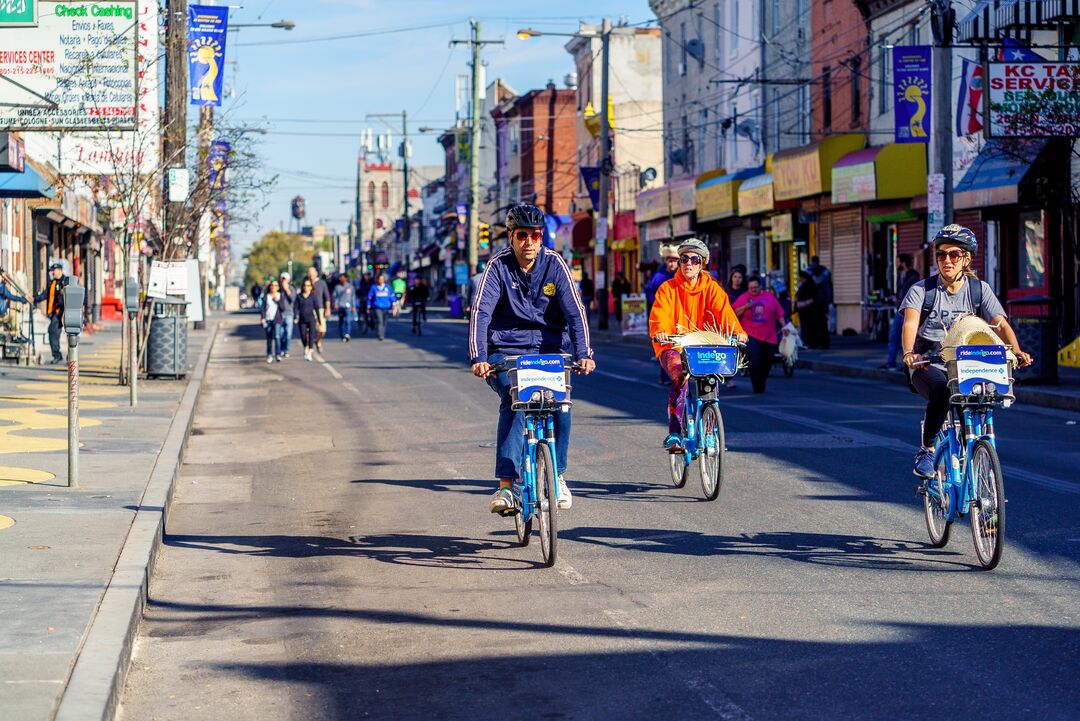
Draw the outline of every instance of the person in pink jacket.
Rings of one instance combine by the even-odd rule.
[[[749,338],[747,346],[747,355],[752,386],[755,393],[764,393],[766,389],[766,381],[777,349],[778,337],[778,328],[785,326],[785,314],[777,299],[770,293],[764,291],[762,280],[757,276],[752,276],[747,283],[747,292],[738,297],[734,302],[734,311],[739,318],[742,326]]]

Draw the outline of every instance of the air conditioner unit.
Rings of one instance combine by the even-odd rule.
[[[677,66],[679,76],[686,76],[687,68],[686,64],[680,61]]]

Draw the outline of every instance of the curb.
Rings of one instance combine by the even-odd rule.
[[[96,612],[67,682],[54,717],[55,721],[109,721],[114,717],[130,660],[132,647],[147,598],[149,581],[161,543],[165,518],[176,478],[184,459],[184,454],[209,357],[221,326],[217,321],[197,362],[151,474],[113,573]]]

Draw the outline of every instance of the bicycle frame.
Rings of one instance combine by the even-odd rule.
[[[525,442],[521,462],[519,480],[520,488],[515,489],[515,494],[520,499],[522,519],[525,523],[532,518],[539,495],[537,489],[538,480],[536,473],[537,448],[540,443],[547,445],[550,450],[554,470],[558,470],[558,462],[555,439],[554,416],[550,411],[522,411],[525,415]],[[559,492],[557,483],[555,489],[557,502]]]
[[[951,522],[966,515],[969,508],[975,500],[973,471],[971,461],[974,446],[978,440],[986,440],[996,451],[996,442],[994,433],[993,410],[991,405],[971,405],[952,403],[945,425],[935,438],[934,467],[938,468],[943,460],[947,461],[943,490],[950,495],[945,522]],[[935,484],[929,481],[924,484],[927,492],[941,501]],[[962,433],[963,443],[959,440]]]
[[[685,432],[683,440],[684,459],[687,464],[697,459],[701,452],[700,441],[700,429],[703,410],[708,405],[718,405],[714,388],[725,382],[722,377],[713,375],[705,376],[692,376],[688,374],[685,381],[687,385],[687,397],[684,405],[682,421]],[[706,385],[713,389],[702,394],[700,390],[700,385]]]

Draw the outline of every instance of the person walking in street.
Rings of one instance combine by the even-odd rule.
[[[740,339],[745,338],[745,333],[724,289],[705,271],[710,257],[708,246],[697,238],[688,238],[678,246],[679,273],[659,288],[649,320],[649,332],[657,359],[672,380],[668,395],[668,433],[663,442],[664,447],[671,453],[682,452],[682,435],[681,418],[687,395],[686,385],[687,373],[679,350],[669,342],[668,336],[678,333],[681,327],[693,330],[704,330],[711,327]]]
[[[580,289],[580,297],[586,313],[586,323],[591,317],[591,308],[595,295],[595,285],[592,279],[589,277],[587,272],[583,268],[581,280],[579,285]]]
[[[798,275],[800,280],[796,291],[794,312],[799,315],[800,330],[806,345],[810,347],[816,347],[814,334],[817,328],[812,317],[815,312],[815,306],[817,302],[818,292],[817,286],[808,270],[801,270]]]
[[[507,514],[514,510],[512,485],[519,477],[518,464],[522,454],[524,414],[512,408],[511,390],[508,372],[493,372],[492,366],[500,363],[509,355],[544,353],[559,354],[567,347],[586,375],[595,369],[585,311],[581,303],[569,268],[560,254],[542,246],[545,214],[535,205],[516,205],[508,211],[506,223],[511,245],[492,256],[478,286],[469,328],[469,356],[474,376],[485,380],[500,397],[499,418],[496,433],[496,453],[495,474],[498,486],[488,505],[492,513]],[[565,479],[573,409],[554,414],[557,465],[558,507],[565,510],[572,506],[572,496]]]
[[[316,297],[318,305],[315,348],[322,353],[322,342],[326,335],[328,318],[331,310],[331,295],[325,280],[321,278],[317,269],[313,266],[308,268],[308,277],[312,283],[313,292]]]
[[[785,324],[785,315],[779,301],[770,293],[764,291],[762,278],[753,275],[747,282],[748,291],[735,301],[734,308],[748,336],[747,355],[752,386],[755,393],[764,393],[766,389],[766,382],[777,348],[778,339],[777,330]]]
[[[679,269],[679,258],[676,246],[662,245],[660,249],[663,265],[654,272],[645,289],[647,308],[647,314],[651,314],[658,290],[664,283],[674,277]],[[659,385],[669,385],[672,381],[661,363],[659,371]]]
[[[355,291],[347,276],[342,275],[334,289],[333,296],[333,308],[337,314],[339,325],[339,335],[342,342],[348,342],[351,338],[351,327],[356,301]]]
[[[280,290],[282,298],[283,318],[282,341],[282,358],[288,358],[293,334],[295,319],[295,306],[297,294],[297,289],[291,285],[291,275],[287,272],[281,272],[279,282]]]
[[[833,303],[833,285],[830,270],[820,263],[819,257],[815,255],[811,257],[811,262],[807,269],[810,273],[817,287],[818,295],[812,316],[815,327],[815,331],[812,335],[816,338],[819,345],[810,347],[819,347],[828,351],[831,344],[831,334],[829,326],[829,320],[830,310]]]
[[[34,303],[46,303],[46,314],[49,319],[48,332],[52,357],[50,362],[54,364],[63,362],[63,357],[61,351],[61,338],[63,326],[64,302],[64,289],[68,283],[68,278],[64,275],[63,266],[59,263],[53,263],[49,269],[51,277],[45,289],[34,297]]]
[[[424,279],[419,279],[406,291],[406,302],[411,306],[412,316],[412,326],[411,330],[413,334],[421,334],[422,322],[426,321],[426,307],[430,294],[430,289]]]
[[[355,280],[355,293],[357,305],[357,318],[361,329],[361,333],[365,334],[370,327],[369,320],[369,313],[367,301],[368,293],[372,284],[372,278],[370,273],[364,273]]]
[[[285,301],[278,281],[272,279],[264,295],[260,314],[263,327],[266,333],[267,363],[280,362],[282,358],[285,315]]]
[[[302,282],[301,290],[296,299],[295,308],[295,318],[304,350],[304,358],[308,361],[313,361],[313,352],[316,346],[319,315],[319,311],[322,306],[314,289],[314,283],[309,274]]]
[[[898,288],[893,300],[896,306],[896,311],[891,321],[888,340],[888,350],[886,362],[881,366],[882,369],[896,370],[901,343],[902,330],[904,322],[900,307],[911,287],[921,280],[919,272],[913,268],[913,259],[911,255],[906,253],[902,253],[897,256],[897,268]]]
[[[391,286],[396,297],[396,304],[394,308],[394,317],[397,317],[404,303],[404,298],[407,288],[407,281],[398,275],[391,280]]]
[[[629,282],[623,273],[618,273],[612,284],[612,293],[614,300],[614,309],[617,322],[621,325],[622,319],[622,297],[631,293],[631,287]]]
[[[378,340],[383,341],[386,335],[388,316],[397,305],[397,297],[392,287],[386,283],[386,278],[383,273],[379,273],[374,284],[369,290],[367,301],[369,307],[375,312]]]

